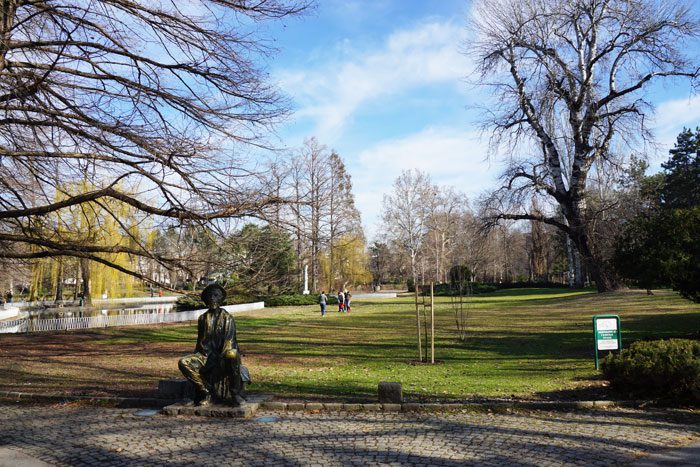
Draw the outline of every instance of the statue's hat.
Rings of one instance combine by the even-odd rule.
[[[220,285],[216,283],[213,283],[209,285],[202,291],[201,298],[207,304],[208,299],[211,295],[216,293],[221,295],[221,305],[226,298],[227,294],[225,289]]]

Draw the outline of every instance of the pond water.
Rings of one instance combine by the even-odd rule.
[[[22,314],[25,316],[33,318],[50,319],[61,318],[84,317],[107,316],[142,314],[160,314],[176,312],[177,310],[175,303],[161,303],[159,304],[148,304],[136,307],[113,308],[107,309],[81,308],[74,307],[68,308],[51,308],[43,310],[33,310]]]

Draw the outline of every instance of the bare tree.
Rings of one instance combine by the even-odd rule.
[[[451,187],[439,187],[434,187],[435,194],[428,218],[428,238],[426,242],[432,258],[434,278],[435,283],[448,283],[448,274],[451,266],[450,261],[456,237],[463,233],[462,221],[464,218],[463,214],[469,211],[469,206],[466,196],[462,193],[457,192]]]
[[[299,158],[303,169],[299,173],[302,177],[300,183],[302,188],[301,203],[299,211],[300,217],[305,218],[303,223],[307,225],[307,231],[303,233],[309,244],[309,258],[311,269],[311,288],[315,291],[319,290],[320,270],[320,256],[323,245],[323,229],[325,221],[329,214],[328,202],[333,190],[331,165],[330,160],[331,155],[326,146],[321,144],[314,138],[310,138],[305,141]]]
[[[69,256],[101,263],[151,282],[153,278],[110,261],[108,254],[119,253],[148,257],[164,265],[175,263],[177,258],[159,257],[138,238],[132,237],[128,245],[94,243],[87,237],[58,235],[55,228],[65,210],[91,202],[107,210],[114,221],[120,222],[118,213],[109,209],[108,199],[130,205],[154,226],[164,222],[176,224],[184,220],[209,224],[216,219],[258,215],[263,207],[278,201],[274,193],[261,188],[258,176],[233,155],[233,148],[264,146],[267,129],[288,114],[288,104],[265,79],[265,72],[254,65],[254,57],[270,53],[258,32],[260,22],[297,14],[307,7],[305,0],[201,0],[193,2],[157,2],[124,0],[50,1],[8,0],[0,10],[0,243],[0,257],[26,259]],[[77,193],[69,188],[83,182],[86,188]],[[123,226],[123,235],[130,236],[128,226]]]
[[[644,122],[652,109],[644,94],[645,89],[657,80],[670,77],[697,78],[698,70],[685,54],[687,39],[698,34],[698,24],[682,1],[673,0],[480,0],[475,8],[475,27],[478,37],[472,49],[479,62],[482,83],[492,86],[497,96],[496,104],[488,114],[486,125],[494,131],[494,142],[510,141],[512,149],[531,150],[531,154],[512,154],[504,183],[491,199],[492,219],[526,219],[548,223],[566,232],[582,256],[600,291],[611,289],[615,284],[591,235],[589,222],[596,214],[587,204],[589,195],[588,174],[596,164],[602,170],[618,162],[618,156],[610,149],[615,141],[632,146],[650,137]],[[529,212],[529,199],[539,195],[559,206],[565,220],[558,219],[553,214]]]
[[[436,193],[429,176],[425,173],[415,169],[411,171],[403,171],[395,180],[393,184],[393,191],[390,195],[385,194],[383,199],[382,214],[384,229],[389,240],[396,242],[407,252],[410,259],[410,270],[413,281],[417,285],[418,271],[418,256],[426,234],[434,198]]]
[[[305,263],[310,266],[310,286],[312,290],[318,291],[322,285],[332,288],[336,279],[335,266],[338,260],[337,249],[351,246],[341,243],[346,240],[352,243],[358,238],[365,242],[359,212],[355,207],[351,175],[347,170],[342,157],[334,151],[329,149],[315,138],[308,138],[298,152],[292,156],[287,173],[284,199],[293,200],[283,209],[284,214],[276,224],[287,230],[293,235],[297,253],[299,272]],[[355,235],[351,241],[348,235],[351,233]],[[323,269],[321,265],[322,258],[325,263]]]

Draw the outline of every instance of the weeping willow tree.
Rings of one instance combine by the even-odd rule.
[[[367,284],[371,283],[373,278],[372,274],[368,269],[369,260],[363,238],[359,235],[347,234],[340,237],[334,242],[332,250],[330,248],[321,254],[319,258],[322,276],[326,279],[328,290],[342,289],[349,285],[354,286]],[[331,257],[331,250],[333,254]]]
[[[48,282],[55,298],[60,301],[65,278],[65,271],[70,268],[75,271],[75,286],[88,302],[105,294],[109,297],[124,297],[132,295],[137,279],[127,272],[139,269],[138,255],[132,253],[141,249],[148,249],[153,237],[152,232],[146,228],[143,218],[133,206],[117,200],[105,199],[68,207],[49,216],[50,222],[42,227],[42,234],[47,245],[66,243],[77,245],[97,245],[102,251],[93,253],[95,260],[87,258],[70,259],[62,257],[38,259],[33,262],[30,299],[36,299],[46,295]],[[64,187],[57,193],[55,202],[59,203],[78,193],[91,191],[94,187],[90,183],[84,181]],[[35,247],[33,251],[38,252],[41,248]]]

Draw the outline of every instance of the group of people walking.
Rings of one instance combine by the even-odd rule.
[[[338,290],[338,312],[350,312],[351,296],[350,292],[346,290]],[[321,310],[321,316],[325,317],[326,310],[328,298],[324,291],[322,291],[319,297],[319,302]]]

